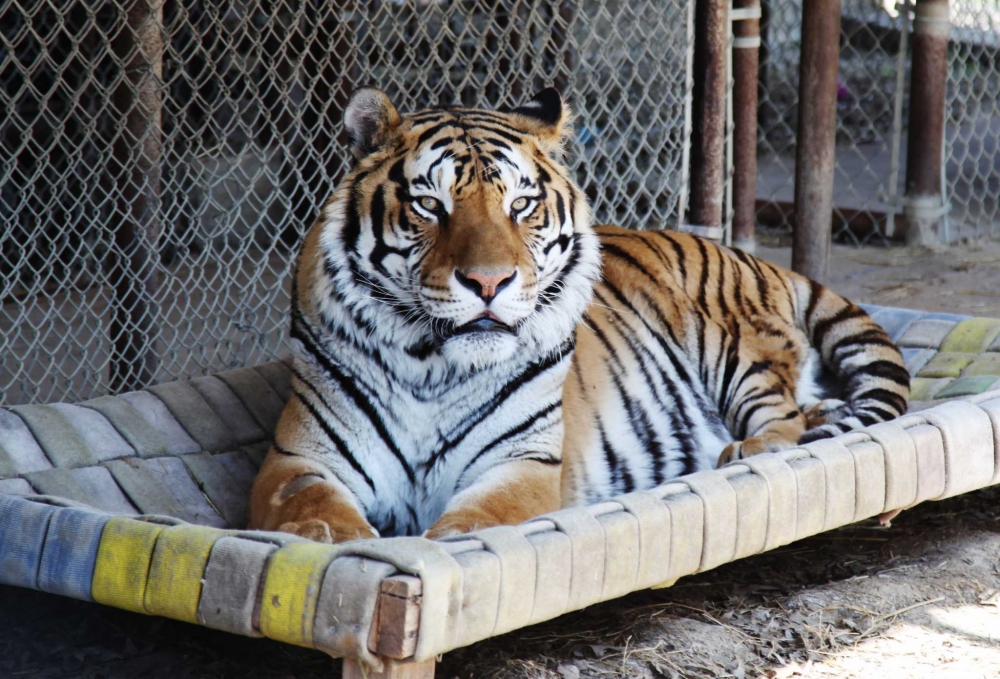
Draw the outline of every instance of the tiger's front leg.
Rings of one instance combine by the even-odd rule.
[[[558,510],[561,505],[560,490],[561,464],[526,459],[501,463],[484,473],[469,486],[452,497],[442,515],[425,533],[425,537],[433,539],[455,535],[499,525],[515,525],[542,514]]]
[[[380,536],[361,513],[357,500],[350,491],[322,466],[302,456],[283,453],[272,447],[255,481],[250,498],[249,529],[286,532],[320,542],[335,543]]]
[[[734,461],[763,453],[777,452],[795,447],[807,427],[807,416],[801,412],[796,402],[794,388],[796,375],[786,375],[761,367],[770,363],[757,361],[746,365],[745,369],[736,375],[733,382],[739,386],[725,415],[730,430],[738,440],[728,445],[722,452],[717,463],[719,467]]]

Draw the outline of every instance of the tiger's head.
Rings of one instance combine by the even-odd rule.
[[[599,275],[599,249],[586,198],[560,160],[571,114],[556,91],[550,87],[513,111],[491,111],[456,108],[436,109],[401,115],[383,92],[366,88],[355,93],[343,115],[356,163],[324,207],[304,247],[297,287],[309,286],[311,301],[303,301],[326,325],[367,340],[397,346],[416,359],[440,356],[451,369],[470,370],[496,365],[520,353],[526,357],[564,347],[590,300],[592,285]]]

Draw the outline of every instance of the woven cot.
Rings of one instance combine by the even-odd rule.
[[[315,544],[289,535],[243,531],[247,495],[289,391],[290,370],[280,361],[81,403],[0,408],[0,583],[22,586],[247,635],[268,637],[381,666],[380,656],[426,661],[446,651],[638,590],[655,586],[824,531],[890,511],[992,485],[1000,482],[1000,320],[872,307],[867,308],[901,347],[913,380],[912,412],[896,420],[778,454],[760,456],[596,505],[557,512],[516,527],[498,527],[438,543],[416,538],[392,538],[335,546]]]

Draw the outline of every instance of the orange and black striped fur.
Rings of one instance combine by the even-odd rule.
[[[734,249],[729,249],[692,235],[666,231],[638,232],[603,225],[597,229],[602,245],[603,279],[596,285],[594,300],[576,331],[577,344],[563,402],[566,431],[564,446],[563,499],[565,504],[579,504],[662,483],[670,478],[765,452],[774,452],[895,417],[905,411],[910,382],[899,352],[883,330],[861,309],[815,282]]]
[[[813,282],[745,254],[687,235],[592,226],[587,200],[559,158],[570,115],[555,90],[547,89],[518,109],[502,112],[451,108],[400,115],[383,92],[366,88],[353,97],[344,115],[357,163],[329,199],[302,247],[293,284],[291,333],[295,345],[293,392],[251,496],[251,526],[337,541],[381,535],[423,534],[434,537],[520,521],[560,508],[655,485],[678,475],[895,417],[907,407],[908,377],[899,353],[881,329],[859,308]],[[832,391],[819,386],[822,370],[832,376]]]

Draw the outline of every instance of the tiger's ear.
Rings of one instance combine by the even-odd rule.
[[[402,121],[400,114],[384,92],[375,88],[362,88],[353,94],[344,113],[344,123],[350,137],[351,150],[356,159],[360,160],[385,145],[392,137],[394,132]]]
[[[543,148],[548,152],[553,153],[560,151],[565,139],[570,134],[572,119],[572,113],[557,90],[551,86],[538,93],[528,101],[510,112],[519,116],[527,126],[527,130],[542,141]]]

